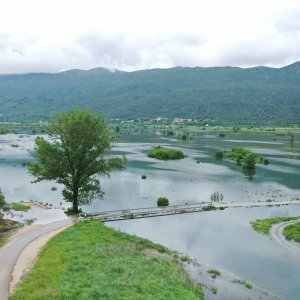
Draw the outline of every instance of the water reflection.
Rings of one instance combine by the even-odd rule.
[[[243,172],[246,178],[250,181],[252,181],[253,180],[256,173],[256,167],[254,166],[250,168],[245,166],[243,166]]]
[[[269,290],[285,299],[292,300],[298,300],[300,293],[300,262],[299,257],[295,256],[276,242],[265,236],[254,231],[249,225],[252,220],[277,216],[300,215],[300,206],[241,209],[228,209],[221,211],[198,213],[183,215],[106,223],[113,227],[129,233],[138,235],[195,257],[200,262],[206,263],[222,272],[222,269],[228,270],[238,276]]]

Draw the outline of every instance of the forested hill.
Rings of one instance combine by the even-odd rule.
[[[55,115],[59,112],[74,108],[90,108],[94,111],[101,111],[106,113],[109,118],[142,118],[165,117],[196,118],[213,120],[218,124],[266,124],[277,125],[300,124],[300,61],[291,65],[281,68],[258,67],[245,69],[233,67],[193,68],[178,67],[169,69],[157,69],[132,72],[113,71],[97,68],[86,71],[78,70],[73,70],[57,73],[36,73],[20,75],[0,75],[0,121],[19,121],[44,120]]]

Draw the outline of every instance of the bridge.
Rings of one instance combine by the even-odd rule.
[[[294,200],[292,201],[255,202],[239,203],[219,203],[205,202],[190,204],[176,205],[161,207],[150,207],[133,209],[117,210],[81,214],[81,217],[85,218],[101,220],[99,221],[103,222],[108,222],[124,220],[145,218],[165,216],[170,215],[193,213],[206,211],[217,210],[222,210],[227,208],[256,207],[268,207],[286,205],[293,205],[300,204],[300,200]]]

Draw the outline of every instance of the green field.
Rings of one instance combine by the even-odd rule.
[[[81,221],[54,237],[41,252],[38,261],[26,279],[20,285],[17,291],[10,299],[18,299],[115,299],[204,299],[200,285],[192,283],[180,262],[180,257],[164,247],[143,239],[128,235],[107,227],[97,221]]]

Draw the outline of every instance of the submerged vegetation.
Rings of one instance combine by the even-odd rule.
[[[222,202],[223,198],[224,200],[224,195],[220,192],[215,192],[210,196],[210,200],[213,202]]]
[[[248,149],[241,147],[233,147],[230,152],[217,151],[214,155],[216,160],[221,160],[224,158],[222,157],[228,158],[231,160],[235,161],[238,166],[242,166],[243,173],[244,173],[246,177],[250,180],[252,180],[256,172],[256,163],[267,165],[269,164],[269,160],[264,158],[265,157],[260,156]]]
[[[210,274],[213,279],[214,279],[219,276],[221,275],[220,271],[213,269],[209,269],[207,272]]]
[[[155,149],[149,152],[148,153],[148,157],[155,158],[161,160],[174,160],[183,159],[185,156],[181,150],[171,149],[163,148],[159,146]]]
[[[259,156],[255,153],[248,149],[247,149],[240,147],[233,147],[230,153],[226,154],[226,156],[237,163],[237,165],[242,165],[248,168],[254,168],[256,163],[262,163],[267,164],[270,162],[265,160],[262,156]]]
[[[222,160],[224,156],[224,153],[221,151],[217,151],[215,154],[215,159],[220,160]]]
[[[147,240],[128,235],[107,227],[97,221],[81,221],[54,237],[46,246],[39,255],[39,259],[27,277],[20,285],[16,293],[12,295],[10,299],[132,299],[205,299],[200,285],[193,283],[183,268],[178,258],[169,250],[161,245],[155,244]],[[47,269],[47,276],[44,275]]]
[[[233,282],[231,283],[237,283],[245,286],[246,288],[251,289],[252,289],[252,284],[248,282],[244,281],[246,280],[235,279],[231,281]]]

